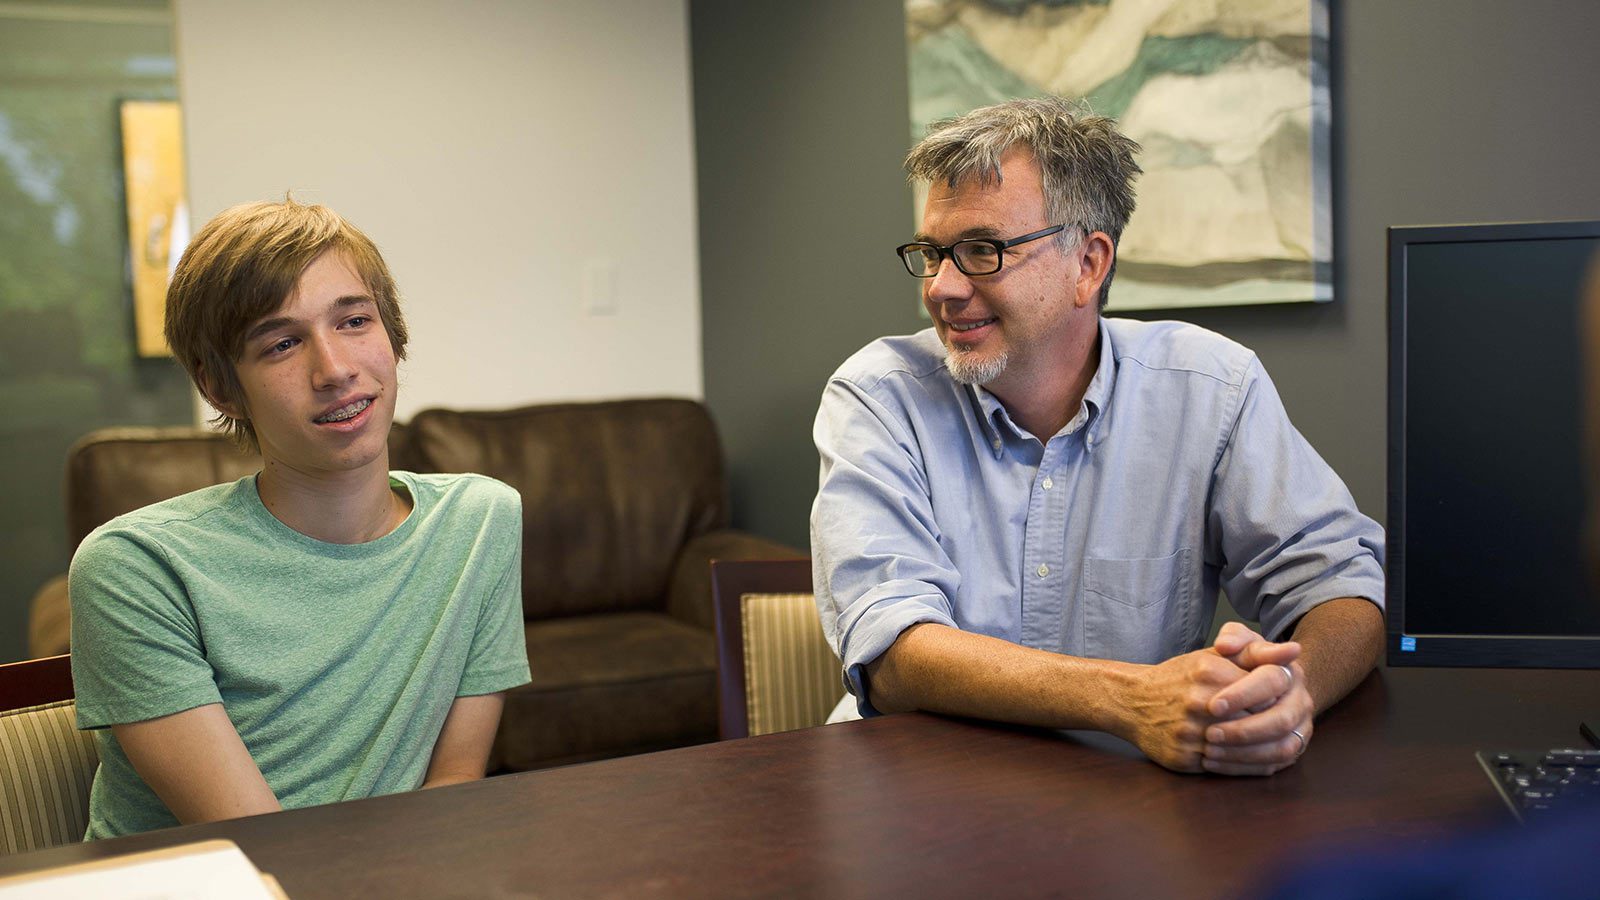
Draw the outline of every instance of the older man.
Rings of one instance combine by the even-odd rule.
[[[1104,118],[1083,115],[1068,101],[1049,98],[1008,102],[937,123],[907,157],[911,177],[930,183],[921,232],[898,251],[910,274],[920,279],[932,329],[873,342],[839,367],[825,390],[814,431],[823,464],[811,525],[816,589],[823,628],[843,661],[847,696],[835,717],[920,709],[1052,727],[1097,729],[1120,735],[1168,769],[1266,775],[1292,764],[1307,747],[1314,716],[1344,695],[1373,665],[1382,642],[1382,530],[1359,512],[1344,485],[1294,428],[1255,354],[1220,336],[1187,324],[1102,319],[1122,230],[1132,212],[1136,145]],[[1266,637],[1233,623],[1204,645],[1220,588]]]

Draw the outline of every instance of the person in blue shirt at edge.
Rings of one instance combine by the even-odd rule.
[[[506,690],[529,681],[521,611],[520,495],[500,482],[477,475],[421,475],[389,470],[388,440],[407,335],[394,280],[373,242],[329,208],[287,201],[237,206],[218,215],[194,238],[175,271],[167,298],[166,340],[226,429],[263,459],[259,474],[171,499],[112,520],[86,538],[71,564],[72,656],[79,728],[95,729],[100,759],[90,796],[90,839],[483,778]]]
[[[1600,803],[1589,801],[1523,825],[1520,821],[1493,828],[1472,828],[1450,836],[1427,833],[1405,840],[1363,845],[1347,841],[1319,847],[1285,863],[1261,882],[1261,890],[1253,894],[1275,900],[1402,900],[1446,898],[1453,900],[1506,900],[1510,898],[1592,898],[1600,894]],[[1583,362],[1583,410],[1586,510],[1582,542],[1591,591],[1600,591],[1600,254],[1592,258],[1576,322]]]
[[[1064,98],[1008,101],[933,124],[905,161],[911,178],[930,183],[921,232],[898,252],[921,286],[932,329],[875,341],[843,363],[825,388],[814,430],[822,468],[810,525],[816,594],[823,630],[843,662],[847,695],[829,720],[918,709],[1040,726],[1100,730],[1125,738],[1158,764],[1177,771],[1266,776],[1293,764],[1311,741],[1314,719],[1371,671],[1382,644],[1383,529],[1358,511],[1346,487],[1289,422],[1279,396],[1253,352],[1191,324],[1103,319],[1121,233],[1133,210],[1137,144]],[[1204,646],[1220,587],[1265,636],[1232,622]]]

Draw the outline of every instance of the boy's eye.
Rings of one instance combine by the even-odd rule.
[[[268,352],[274,354],[286,352],[294,346],[297,341],[293,338],[286,338],[274,344],[269,348]]]
[[[364,315],[352,316],[345,324],[347,327],[356,328],[364,327],[370,321],[370,317]]]

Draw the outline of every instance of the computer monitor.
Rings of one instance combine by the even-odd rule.
[[[1600,258],[1600,221],[1389,228],[1389,395],[1387,563],[1387,660],[1390,665],[1600,668],[1600,594],[1591,583],[1583,545],[1585,507],[1583,362],[1578,316],[1588,271]]]

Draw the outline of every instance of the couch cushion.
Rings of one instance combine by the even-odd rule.
[[[526,635],[533,682],[508,693],[496,746],[498,761],[508,769],[523,770],[709,741],[716,737],[715,654],[712,633],[656,613],[637,612],[593,615],[528,623]]]
[[[603,612],[662,608],[672,567],[682,547],[691,537],[727,525],[728,510],[720,447],[710,418],[703,405],[689,400],[657,399],[539,406],[503,411],[425,410],[410,420],[410,453],[427,472],[478,472],[504,481],[521,492],[524,508],[523,607],[529,620]]]

